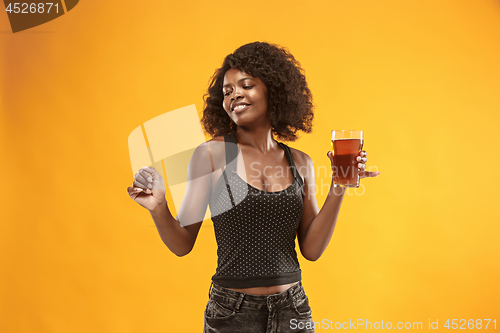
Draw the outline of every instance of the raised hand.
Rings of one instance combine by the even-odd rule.
[[[128,187],[127,190],[130,197],[143,207],[149,210],[152,210],[165,201],[165,188],[163,178],[154,167],[143,167],[135,174],[134,178],[133,187]]]

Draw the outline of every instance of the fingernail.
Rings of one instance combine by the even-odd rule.
[[[356,159],[357,161],[361,161],[361,157],[359,155]]]
[[[148,177],[148,181],[151,182],[153,181],[152,177]]]

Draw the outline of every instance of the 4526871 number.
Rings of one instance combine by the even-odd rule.
[[[489,319],[476,319],[478,320],[471,319],[467,320],[463,319],[451,319],[453,320],[448,319],[444,325],[445,328],[452,329],[487,329],[490,323],[490,322],[494,324],[494,329],[496,329],[496,319],[493,320]]]
[[[58,3],[11,3],[6,7],[6,11],[10,13],[23,13],[27,14],[29,13],[33,14],[38,13],[50,13],[51,10],[56,11],[56,13],[59,13],[59,8]]]

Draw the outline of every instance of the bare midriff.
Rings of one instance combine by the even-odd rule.
[[[274,286],[264,287],[242,288],[227,288],[238,292],[239,292],[252,295],[270,295],[284,292],[285,291],[291,287],[298,283],[299,282],[295,282],[293,283],[287,284]]]

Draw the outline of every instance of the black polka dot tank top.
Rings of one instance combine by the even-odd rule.
[[[286,189],[276,192],[267,192],[256,188],[245,182],[236,172],[236,163],[238,152],[236,135],[233,133],[225,136],[226,160],[226,167],[217,183],[210,200],[210,207],[218,248],[218,264],[216,272],[212,279],[214,283],[227,288],[246,288],[278,285],[301,281],[301,272],[295,248],[296,232],[303,212],[303,181],[298,173],[289,147],[282,143],[278,142],[284,151],[294,177],[292,184]]]

